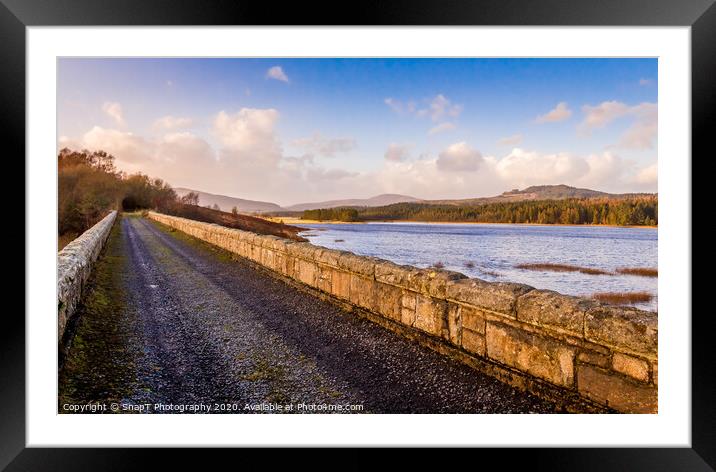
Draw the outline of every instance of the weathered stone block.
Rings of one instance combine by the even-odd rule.
[[[320,265],[318,267],[317,288],[327,293],[331,293],[333,269],[329,267]]]
[[[413,267],[407,266],[403,266],[387,261],[380,261],[376,263],[374,268],[376,281],[406,288],[410,272],[417,270]]]
[[[417,296],[415,323],[412,325],[417,328],[430,334],[438,336],[443,336],[443,329],[447,330],[447,302],[422,295]]]
[[[658,413],[658,393],[656,387],[632,381],[603,369],[587,365],[579,364],[577,368],[577,383],[579,393],[599,403],[625,413]]]
[[[446,298],[507,315],[514,318],[515,307],[518,296],[532,290],[532,287],[520,284],[504,283],[491,283],[472,278],[474,279],[462,279],[449,281],[446,286]]]
[[[421,278],[421,282],[425,285],[421,288],[423,292],[437,298],[446,298],[447,294],[447,287],[449,282],[460,280],[467,280],[467,278],[464,274],[457,272],[445,270],[437,270],[429,269],[424,271],[426,276]]]
[[[405,308],[415,310],[417,303],[417,294],[411,291],[405,290],[403,291],[402,306]]]
[[[387,284],[375,282],[376,296],[375,301],[376,311],[381,315],[397,321],[401,321],[401,316],[403,292],[401,288]]]
[[[647,361],[617,352],[613,354],[612,366],[613,370],[620,372],[642,382],[649,382],[649,365]]]
[[[574,367],[575,349],[558,341],[488,321],[486,325],[486,334],[487,356],[501,363],[561,386],[570,387],[574,385]]]
[[[585,317],[585,339],[600,344],[605,344],[655,357],[658,349],[658,321],[656,313],[622,307],[601,306],[588,311]]]
[[[462,342],[462,325],[460,305],[449,302],[447,314],[448,322],[448,338],[451,343],[455,345],[460,346]]]
[[[460,306],[460,315],[463,327],[484,335],[485,333],[485,319],[484,312],[476,308],[464,305]]]
[[[305,284],[314,287],[318,285],[316,283],[317,271],[318,273],[317,266],[314,262],[309,262],[305,260],[301,259],[296,259],[296,263],[295,267],[296,273],[296,278],[300,281]]]
[[[594,365],[604,368],[608,368],[611,363],[610,357],[601,353],[589,350],[579,352],[577,358],[579,362]]]
[[[355,274],[359,274],[374,279],[376,259],[368,257],[360,256],[347,252],[344,252],[339,256],[338,267]]]
[[[401,317],[400,322],[408,326],[413,326],[415,322],[416,314],[417,299],[417,295],[415,292],[404,290],[403,295],[401,301]]]
[[[351,275],[348,273],[341,270],[333,270],[332,276],[331,293],[336,297],[348,300],[350,297],[350,285]]]
[[[287,271],[286,270],[286,257],[285,253],[279,252],[275,252],[274,259],[273,270],[281,274],[286,275]]]
[[[309,243],[305,242],[297,242],[288,246],[288,252],[291,256],[309,261],[314,261],[315,259],[314,255],[319,249],[315,246]]]
[[[486,339],[484,335],[473,331],[468,329],[463,329],[462,334],[462,347],[469,352],[477,355],[483,357],[485,356],[486,348]]]
[[[519,297],[516,308],[518,320],[545,327],[553,327],[579,337],[583,337],[584,318],[588,310],[595,307],[596,303],[580,298],[560,294],[556,292],[544,290],[532,290]]]
[[[266,267],[272,269],[274,268],[274,259],[275,253],[271,248],[262,247],[262,251],[261,264]]]
[[[363,277],[359,275],[351,274],[350,279],[350,290],[349,299],[353,304],[371,311],[375,311],[376,290],[375,289],[376,284],[374,280]]]
[[[317,262],[328,265],[337,269],[338,265],[338,258],[346,252],[324,248],[320,248],[320,249],[316,251],[314,255]]]
[[[283,255],[284,259],[284,263],[285,271],[283,274],[291,279],[298,280],[298,277],[296,273],[296,258],[295,258],[287,253]]]

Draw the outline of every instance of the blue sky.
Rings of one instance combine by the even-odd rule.
[[[85,59],[63,58],[58,62],[58,145],[106,149],[117,157],[118,166],[129,172],[138,171],[164,178],[174,185],[285,204],[315,199],[365,197],[384,192],[406,193],[423,198],[451,198],[483,196],[533,184],[565,183],[613,191],[656,191],[657,59]]]

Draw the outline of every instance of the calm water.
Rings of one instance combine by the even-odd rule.
[[[448,269],[485,280],[517,282],[572,295],[588,296],[596,292],[610,292],[645,291],[654,295],[652,302],[634,305],[642,309],[657,310],[657,278],[622,275],[591,275],[575,272],[553,272],[518,269],[515,265],[527,263],[561,263],[613,271],[620,267],[657,268],[657,228],[624,228],[577,226],[554,226],[419,223],[368,223],[364,224],[300,224],[310,230],[303,233],[313,244],[386,259],[396,263],[424,267],[440,262]],[[464,265],[470,262],[475,265],[471,269]]]

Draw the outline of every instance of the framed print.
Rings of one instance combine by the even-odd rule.
[[[250,2],[114,5],[2,0],[4,124],[11,137],[12,154],[26,156],[26,319],[13,318],[4,333],[1,465],[11,470],[123,468],[150,452],[136,448],[283,446],[516,447],[516,459],[598,470],[605,468],[713,470],[716,466],[709,318],[692,308],[692,155],[705,146],[712,122],[716,9],[711,1],[599,4],[592,2],[528,2],[380,3],[346,17],[317,18],[293,6],[278,10]]]

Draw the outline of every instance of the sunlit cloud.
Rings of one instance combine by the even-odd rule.
[[[102,106],[102,111],[114,121],[116,125],[120,126],[124,126],[125,124],[122,107],[120,103],[114,102],[105,102]]]
[[[498,140],[498,144],[502,146],[517,146],[521,144],[523,140],[523,135],[521,134],[516,134],[511,136],[500,138],[502,139]]]
[[[449,122],[444,122],[433,127],[428,131],[428,135],[432,136],[441,133],[448,131],[454,130],[457,126],[453,123]]]
[[[423,106],[418,106],[414,100],[410,100],[405,102],[389,97],[384,99],[384,103],[394,112],[400,114],[408,114],[420,117],[429,117],[432,121],[437,122],[444,120],[453,119],[459,117],[463,110],[462,104],[455,104],[443,94],[439,94],[428,100],[423,101]]]
[[[346,153],[351,151],[356,148],[356,141],[352,138],[326,138],[317,132],[311,136],[297,139],[291,142],[293,146],[300,148],[309,153],[325,157],[334,157],[340,153]]]
[[[652,149],[658,132],[658,107],[656,103],[647,102],[632,106],[616,101],[605,101],[595,106],[586,105],[581,108],[585,116],[578,129],[581,134],[587,135],[591,134],[593,130],[605,127],[614,121],[621,118],[627,118],[632,120],[632,124],[626,130],[614,146],[623,148],[640,149]]]
[[[461,171],[470,172],[477,171],[483,161],[482,155],[478,150],[474,149],[464,142],[460,142],[451,145],[440,153],[436,162],[438,169],[446,171],[457,172]]]
[[[395,162],[399,162],[407,160],[410,156],[410,150],[411,146],[407,144],[403,144],[391,143],[385,152],[384,157],[385,160]]]
[[[559,102],[555,108],[542,115],[540,115],[535,119],[536,123],[541,123],[558,122],[563,121],[567,119],[572,115],[572,111],[568,107],[567,102]]]
[[[153,129],[158,130],[166,131],[187,129],[190,128],[194,125],[194,121],[190,118],[182,117],[176,117],[169,115],[167,115],[156,120],[152,125]]]
[[[266,78],[272,79],[289,83],[289,79],[288,77],[280,66],[273,66],[267,70],[266,74]]]

